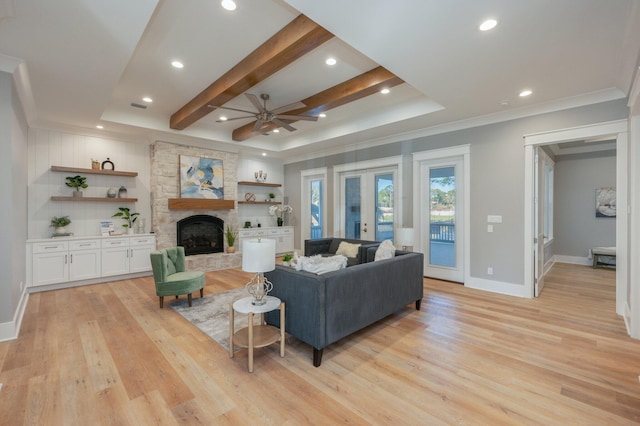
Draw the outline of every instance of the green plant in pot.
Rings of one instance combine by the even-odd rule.
[[[52,218],[49,226],[55,228],[54,235],[58,234],[62,234],[66,233],[66,231],[65,227],[69,225],[71,221],[68,216],[64,216],[60,217],[54,217]]]
[[[82,197],[82,190],[88,187],[86,180],[88,178],[78,175],[74,176],[70,176],[66,177],[66,181],[65,184],[69,187],[74,188],[73,197]]]
[[[229,253],[234,253],[236,250],[235,246],[235,242],[238,236],[238,231],[231,227],[227,225],[227,227],[225,233],[225,237],[227,241],[227,246],[228,244],[227,251]]]
[[[287,254],[284,254],[282,260],[283,258],[283,263],[285,266],[289,266],[292,259],[293,259],[293,255],[289,253],[285,253]]]
[[[119,212],[115,213],[112,217],[118,217],[122,218],[125,222],[122,226],[125,228],[128,228],[128,233],[133,233],[133,225],[137,219],[137,216],[139,216],[139,213],[131,213],[130,209],[126,207],[119,207]]]

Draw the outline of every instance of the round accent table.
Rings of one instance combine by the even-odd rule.
[[[274,343],[280,341],[280,356],[285,357],[285,303],[276,297],[270,296],[265,296],[265,304],[257,306],[252,304],[252,297],[246,297],[231,303],[230,311],[229,355],[232,359],[234,355],[234,345],[248,348],[248,371],[253,373],[253,354],[254,348],[264,347]],[[265,324],[263,314],[277,309],[280,310],[280,329]],[[234,312],[236,312],[248,315],[248,326],[237,331],[234,330]],[[260,314],[260,325],[255,325],[253,319],[255,314]]]

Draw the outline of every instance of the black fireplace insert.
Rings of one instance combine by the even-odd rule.
[[[177,222],[177,245],[184,247],[186,256],[200,254],[218,253],[224,251],[224,222],[222,219],[208,215],[193,215]]]

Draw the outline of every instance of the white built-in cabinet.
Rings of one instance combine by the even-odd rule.
[[[242,244],[244,240],[259,238],[272,239],[276,241],[276,253],[279,254],[292,252],[294,247],[294,231],[292,226],[284,226],[282,227],[254,228],[248,229],[241,229],[238,236],[240,245],[238,250],[242,251]]]
[[[56,284],[109,281],[102,278],[151,272],[150,252],[156,249],[155,235],[129,235],[115,237],[77,237],[41,240],[31,240],[27,242],[27,252],[28,266],[27,283],[29,287],[40,287]]]

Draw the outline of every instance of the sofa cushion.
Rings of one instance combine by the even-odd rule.
[[[341,241],[336,252],[337,255],[343,255],[349,258],[356,258],[358,254],[358,250],[362,244],[358,244],[350,243],[345,241]]]
[[[316,255],[309,257],[299,257],[295,265],[295,269],[298,271],[302,270],[313,273],[322,274],[345,268],[347,265],[347,258],[342,255],[337,255],[329,257],[324,257],[321,255]]]
[[[378,261],[380,260],[393,258],[395,254],[395,248],[391,240],[384,240],[379,246],[376,251],[374,261]]]

